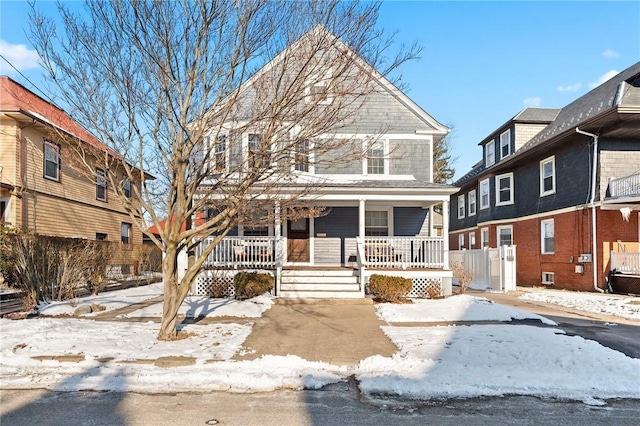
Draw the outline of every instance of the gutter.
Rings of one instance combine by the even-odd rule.
[[[588,136],[593,138],[594,146],[594,152],[593,152],[591,184],[590,205],[592,213],[592,249],[593,257],[592,255],[593,267],[593,289],[601,293],[605,291],[598,287],[597,249],[597,239],[596,210],[595,199],[596,177],[596,172],[598,157],[598,135],[583,131],[576,127],[575,131],[580,134]]]

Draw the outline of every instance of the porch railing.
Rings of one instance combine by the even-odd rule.
[[[364,246],[362,252],[364,256],[363,262],[366,267],[396,268],[408,269],[413,268],[431,268],[438,269],[444,267],[444,237],[365,237],[363,242]]]
[[[628,196],[635,196],[640,195],[640,173],[616,179],[611,179],[609,182],[609,189],[610,197],[613,198]]]
[[[631,274],[640,274],[640,252],[621,252],[611,251],[611,265],[610,270],[615,270],[622,273]]]
[[[221,267],[232,268],[247,268],[258,269],[263,268],[268,269],[276,267],[276,256],[275,249],[276,237],[245,237],[226,237],[222,239],[209,255],[204,264],[205,268]],[[208,238],[196,247],[196,256],[199,257],[204,252],[214,238]]]

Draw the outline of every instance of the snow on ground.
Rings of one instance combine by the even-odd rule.
[[[261,318],[262,313],[271,307],[273,302],[272,298],[265,296],[258,297],[244,301],[229,299],[216,299],[199,296],[188,296],[179,309],[179,314],[190,318],[203,317],[218,317],[225,316]],[[162,303],[158,303],[150,306],[139,309],[131,313],[119,315],[118,318],[160,317],[162,314]]]
[[[412,322],[496,321],[496,324],[400,327],[386,325],[382,330],[400,349],[393,357],[374,356],[363,360],[356,367],[338,366],[305,360],[297,356],[264,356],[254,361],[235,361],[233,356],[244,351],[242,344],[251,331],[252,324],[245,319],[238,323],[192,324],[181,326],[189,337],[175,342],[156,341],[159,324],[126,321],[96,321],[90,318],[38,318],[23,320],[0,319],[0,388],[46,388],[66,391],[87,389],[150,392],[207,391],[256,392],[283,389],[317,388],[355,375],[363,392],[370,395],[399,395],[412,398],[453,398],[515,394],[576,399],[591,404],[603,403],[602,399],[627,397],[640,399],[640,361],[577,336],[568,336],[545,319],[546,326],[515,325],[507,322],[511,318],[541,318],[478,298],[465,295],[439,300],[416,300],[414,304],[397,305],[383,304],[377,307],[378,315],[389,323]],[[197,315],[259,316],[271,303],[270,298],[246,302],[255,306],[227,301],[192,298],[183,307],[185,313],[190,311]],[[145,295],[116,292],[85,299],[81,303],[99,303],[114,307],[126,302],[134,304],[157,294],[156,287],[138,288]],[[155,359],[166,356],[191,357],[194,365],[165,367],[154,364]],[[129,316],[158,316],[159,312],[155,306]],[[63,362],[52,356],[79,356],[79,362]],[[48,312],[63,310],[61,305],[51,304]]]
[[[556,325],[556,323],[541,316],[494,303],[486,299],[467,295],[459,295],[451,298],[433,300],[421,299],[414,300],[412,304],[380,304],[376,306],[377,313],[381,318],[390,323],[403,322],[437,322],[460,321],[510,321],[514,319],[536,319],[546,324]]]
[[[617,316],[634,320],[640,320],[640,297],[636,297],[617,295],[580,292],[573,292],[560,290],[540,289],[531,290],[527,289],[525,293],[519,297],[522,299],[536,301],[560,305],[577,309],[582,311]]]

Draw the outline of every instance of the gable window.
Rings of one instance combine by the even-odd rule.
[[[123,222],[121,225],[121,242],[124,244],[130,244],[131,242],[131,225],[132,224]]]
[[[476,247],[476,243],[475,232],[471,232],[470,234],[469,232],[469,249],[475,249]]]
[[[326,69],[321,72],[317,72],[312,75],[307,84],[305,91],[305,103],[310,104],[315,104],[326,105],[331,104],[333,99],[330,95],[330,83],[332,76],[332,69]]]
[[[365,236],[389,236],[389,218],[388,211],[365,211]]]
[[[128,178],[124,178],[122,185],[123,193],[126,198],[131,198],[131,182]]]
[[[489,141],[485,146],[485,164],[487,168],[495,163],[495,142],[493,141]]]
[[[96,199],[102,201],[107,201],[107,187],[106,172],[101,169],[96,169]]]
[[[309,172],[309,152],[310,148],[309,144],[309,140],[305,139],[301,139],[295,143],[295,150],[294,167],[296,171]]]
[[[366,170],[367,174],[385,174],[384,144],[383,140],[370,143],[367,149],[367,156],[366,160],[367,164]]]
[[[227,134],[222,134],[217,137],[214,147],[214,163],[213,167],[215,172],[222,172],[226,170],[226,162],[227,140]]]
[[[263,134],[248,134],[249,164],[251,168],[266,168],[270,165],[271,155],[270,149],[265,145]]]
[[[476,190],[471,190],[468,194],[468,216],[474,216],[476,213]]]
[[[513,173],[508,173],[506,174],[496,176],[495,180],[496,188],[496,206],[513,204]]]
[[[480,210],[484,209],[489,208],[490,204],[490,183],[488,178],[483,180],[479,183],[480,189]]]
[[[554,219],[550,219],[541,221],[541,254],[554,254]]]
[[[512,226],[497,226],[497,235],[498,247],[505,245],[513,245],[513,235]]]
[[[461,219],[465,217],[465,196],[463,195],[459,195],[458,198],[458,219]]]
[[[490,246],[489,245],[489,228],[487,227],[481,229],[481,246],[482,248]]]
[[[460,250],[464,249],[464,234],[459,234],[458,237],[458,247]]]
[[[510,129],[508,129],[500,135],[500,159],[502,159],[510,155],[511,153],[511,147],[510,143],[511,139],[511,133]]]
[[[540,196],[544,196],[549,195],[555,193],[555,185],[556,181],[555,170],[555,156],[550,157],[545,159],[540,162]]]
[[[60,181],[60,146],[46,140],[44,143],[44,177],[56,181]]]

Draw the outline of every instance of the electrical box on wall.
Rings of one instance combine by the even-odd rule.
[[[588,253],[584,254],[580,254],[578,257],[578,263],[589,263],[593,260],[592,259],[591,253]]]
[[[579,265],[575,265],[575,273],[581,274],[584,273],[584,266],[580,264]]]

